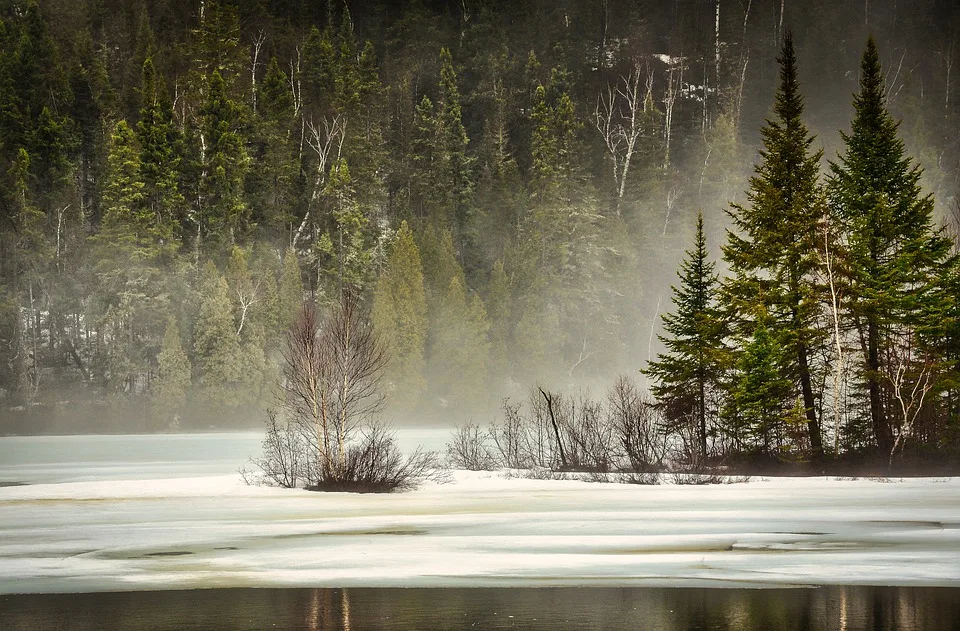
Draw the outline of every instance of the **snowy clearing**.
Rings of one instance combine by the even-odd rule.
[[[831,478],[756,479],[745,484],[702,486],[645,486],[506,478],[498,473],[455,472],[451,484],[429,484],[414,492],[391,495],[330,494],[246,486],[237,474],[145,480],[97,480],[0,488],[0,592],[61,592],[255,586],[532,586],[536,585],[779,586],[819,584],[960,585],[960,479],[839,480]]]

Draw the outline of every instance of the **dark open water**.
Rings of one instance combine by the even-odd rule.
[[[762,631],[773,630],[845,631],[875,629],[931,631],[960,630],[960,588],[823,587],[806,589],[582,588],[450,589],[221,589],[182,591],[0,596],[0,628],[4,631],[69,629],[73,631],[152,630],[241,630],[286,629],[322,630],[512,629],[558,630],[563,629],[641,629],[651,631],[698,630]]]

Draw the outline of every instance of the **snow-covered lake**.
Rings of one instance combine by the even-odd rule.
[[[611,586],[786,586],[818,584],[960,586],[960,478],[884,480],[759,479],[743,484],[712,486],[642,486],[505,478],[497,473],[454,473],[454,482],[396,495],[329,494],[246,486],[235,471],[259,446],[257,434],[207,434],[203,435],[0,438],[0,481],[27,484],[0,488],[0,593],[182,589],[205,587],[431,587],[596,585]],[[426,430],[399,438],[437,448],[446,440],[446,432]]]

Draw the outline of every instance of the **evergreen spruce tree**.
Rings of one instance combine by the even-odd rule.
[[[893,414],[885,390],[884,372],[889,371],[888,359],[894,333],[908,329],[920,332],[934,328],[944,311],[935,299],[940,277],[952,264],[949,240],[933,227],[934,198],[922,193],[919,183],[923,171],[906,154],[902,140],[898,136],[898,124],[886,110],[884,80],[876,44],[871,36],[862,57],[860,75],[860,90],[854,99],[855,112],[850,133],[842,133],[845,151],[831,167],[829,186],[830,202],[842,225],[845,243],[844,254],[848,288],[847,310],[863,342],[863,378],[866,383],[873,436],[882,454],[890,454],[894,444]]]
[[[464,266],[470,278],[487,271],[491,261],[502,259],[509,248],[516,245],[520,236],[520,227],[528,197],[518,165],[510,145],[510,124],[506,88],[501,79],[494,83],[493,98],[493,110],[486,120],[480,150],[478,179],[474,199],[476,211],[469,232],[475,236],[477,252],[475,257],[464,260]]]
[[[418,245],[422,265],[427,308],[431,321],[438,317],[440,306],[452,280],[457,277],[462,287],[466,283],[463,270],[458,262],[452,234],[450,230],[439,228],[430,225],[421,233]]]
[[[473,160],[467,154],[468,138],[462,122],[462,111],[456,75],[449,49],[443,48],[440,54],[441,66],[439,89],[436,104],[425,96],[416,109],[414,124],[413,156],[414,176],[414,194],[419,201],[419,212],[433,223],[451,231],[460,249],[466,246],[467,240],[464,232],[468,225],[472,192],[471,168]]]
[[[708,258],[702,214],[698,214],[694,247],[687,251],[679,271],[680,285],[672,288],[675,313],[662,316],[665,334],[658,337],[667,349],[643,371],[655,380],[651,388],[652,393],[663,410],[665,417],[673,427],[695,424],[701,462],[707,457],[709,422],[716,417],[715,394],[724,375],[725,353],[724,343],[725,327],[717,302],[719,284],[714,264]]]
[[[143,63],[140,96],[141,100],[140,119],[136,127],[140,153],[140,176],[144,184],[143,190],[145,205],[152,213],[162,239],[172,245],[179,236],[186,219],[185,212],[185,201],[179,189],[181,137],[173,116],[172,105],[162,79],[155,70],[152,58],[148,57]]]
[[[816,458],[822,455],[822,441],[815,397],[812,355],[824,336],[817,324],[820,303],[816,273],[819,265],[817,244],[819,223],[824,213],[824,198],[818,182],[819,161],[823,152],[810,149],[814,140],[802,121],[803,99],[799,89],[792,36],[788,33],[784,40],[780,58],[780,80],[775,97],[774,118],[767,121],[761,132],[763,143],[761,159],[750,182],[746,205],[733,205],[730,212],[735,228],[723,249],[724,257],[730,263],[731,275],[725,289],[742,333],[749,334],[752,325],[749,314],[761,311],[769,313],[777,330],[787,335],[783,340],[793,359],[784,366],[788,376],[797,383],[803,401],[811,447]],[[765,301],[760,305],[754,304],[759,296]]]
[[[280,67],[276,57],[270,59],[264,78],[258,85],[256,129],[251,156],[257,167],[251,170],[247,179],[248,198],[251,208],[252,220],[275,241],[293,220],[297,193],[298,165],[295,138],[291,130],[295,122],[294,104],[288,76]]]
[[[489,357],[490,347],[488,336],[490,325],[484,306],[478,296],[468,296],[461,276],[453,276],[439,306],[439,312],[434,324],[429,368],[431,379],[431,390],[442,406],[455,410],[480,411],[485,404],[490,403],[486,399],[489,388]]]
[[[525,303],[518,320],[531,338],[522,340],[517,330],[517,344],[530,344],[532,350],[558,349],[568,377],[576,370],[599,366],[598,362],[608,356],[606,344],[614,337],[614,320],[604,317],[605,300],[617,290],[610,285],[617,256],[613,249],[606,249],[602,233],[604,222],[599,212],[594,189],[585,179],[581,161],[584,149],[579,142],[580,125],[563,71],[554,68],[548,86],[537,86],[535,104],[532,114],[530,207],[522,224],[523,241],[518,245],[517,292]]]
[[[740,452],[760,452],[768,456],[777,456],[782,447],[786,424],[791,420],[793,384],[784,375],[784,362],[787,357],[786,350],[768,326],[767,317],[762,314],[755,324],[753,332],[738,359],[734,379],[722,412],[726,427]]]
[[[420,255],[412,233],[406,222],[403,222],[393,242],[385,268],[378,279],[375,287],[371,317],[375,329],[382,339],[389,358],[385,377],[392,391],[391,404],[404,411],[411,411],[416,405],[425,389],[424,370],[424,355],[427,332],[427,309]]]
[[[473,160],[467,155],[468,137],[462,122],[461,100],[451,54],[449,48],[442,48],[440,55],[440,77],[436,119],[442,173],[442,177],[449,191],[448,196],[444,201],[448,206],[448,221],[455,232],[463,249],[468,241],[464,232],[468,225],[472,191],[471,169]]]
[[[327,278],[331,295],[337,295],[339,301],[346,295],[358,296],[366,286],[371,264],[371,253],[366,244],[366,235],[368,228],[368,220],[357,203],[349,169],[345,160],[339,159],[331,166],[325,191],[325,197],[330,209],[331,229],[322,236],[315,255],[322,274]]]
[[[195,382],[198,400],[208,412],[235,409],[239,406],[239,386],[244,370],[239,340],[236,333],[235,322],[227,282],[210,261],[204,267],[200,284],[200,301],[194,328],[193,363],[196,373]]]
[[[226,251],[234,244],[243,242],[249,230],[250,211],[244,196],[244,183],[250,163],[241,132],[241,107],[229,97],[224,80],[216,70],[209,79],[208,94],[203,110],[202,137],[206,147],[203,162],[203,175],[200,185],[201,194],[199,219],[202,244],[209,252]]]
[[[157,377],[153,387],[153,413],[155,421],[160,428],[179,429],[180,417],[184,410],[191,381],[191,369],[188,357],[182,347],[179,328],[175,319],[171,316],[167,323],[158,357]]]
[[[122,120],[116,124],[111,140],[103,202],[104,210],[100,233],[95,238],[100,246],[101,261],[112,259],[117,266],[124,268],[131,263],[153,262],[174,244],[167,229],[168,225],[158,221],[152,210],[147,204],[139,149],[135,135],[126,122]]]
[[[91,306],[102,332],[99,365],[104,382],[117,393],[128,395],[141,393],[140,378],[150,371],[151,359],[159,347],[169,307],[160,266],[170,261],[174,244],[165,224],[158,221],[146,200],[139,149],[134,132],[124,120],[116,124],[111,137],[103,199],[104,212],[99,233],[92,236],[97,288],[92,294]]]
[[[431,223],[438,223],[432,216],[444,202],[444,189],[442,185],[442,176],[438,166],[441,159],[440,151],[437,145],[437,126],[434,116],[434,104],[425,94],[416,106],[413,121],[413,129],[411,145],[412,163],[410,188],[413,199],[412,211],[422,224],[429,219]]]
[[[304,290],[298,257],[296,251],[290,247],[284,254],[278,290],[278,311],[280,320],[279,324],[280,330],[284,331],[293,324],[302,308],[304,300]]]

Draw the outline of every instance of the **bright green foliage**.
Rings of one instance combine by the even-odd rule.
[[[244,398],[239,385],[246,369],[243,364],[240,343],[236,332],[234,316],[227,283],[212,263],[208,261],[203,271],[200,286],[200,300],[194,330],[194,360],[196,395],[198,402],[209,412],[234,409],[240,406]]]
[[[201,183],[200,232],[204,248],[214,253],[219,248],[228,248],[244,239],[249,229],[250,212],[244,197],[244,179],[251,163],[240,130],[241,114],[239,106],[227,96],[224,80],[216,70],[211,76],[208,87],[208,97],[202,111],[202,136],[206,147],[203,165],[203,175]]]
[[[796,381],[803,400],[812,448],[817,455],[822,451],[820,431],[813,390],[811,359],[823,338],[819,324],[818,247],[822,232],[819,225],[825,211],[824,197],[818,182],[819,163],[823,152],[810,150],[814,140],[802,122],[803,100],[799,90],[792,37],[787,34],[780,57],[781,70],[772,119],[761,129],[763,149],[748,191],[746,205],[733,205],[730,212],[735,228],[722,251],[731,268],[731,277],[724,288],[738,328],[748,335],[753,325],[749,315],[761,311],[769,313],[794,359],[784,365],[788,377]]]
[[[775,334],[769,329],[765,318],[761,317],[756,323],[752,336],[744,347],[737,364],[735,377],[723,411],[726,429],[740,452],[758,452],[768,455],[776,455],[785,442],[786,424],[791,418],[793,385],[784,375],[785,350]]]
[[[427,309],[420,255],[411,230],[404,221],[393,242],[386,265],[376,284],[371,315],[373,324],[384,345],[389,358],[386,379],[390,387],[392,404],[400,410],[409,411],[414,409],[425,389],[424,370],[424,352],[427,333]]]
[[[679,270],[680,286],[672,288],[675,313],[662,316],[665,334],[658,337],[667,349],[643,371],[655,380],[651,389],[667,420],[674,427],[695,429],[701,461],[707,456],[707,437],[717,413],[716,404],[718,388],[725,373],[725,326],[718,305],[719,282],[714,263],[708,259],[702,214],[698,214],[694,248],[687,251]]]
[[[888,353],[894,342],[890,333],[917,331],[922,341],[916,350],[922,352],[924,333],[935,329],[946,307],[938,297],[947,297],[936,290],[946,266],[954,264],[950,258],[950,241],[933,227],[932,214],[934,202],[931,196],[922,194],[919,183],[923,171],[905,153],[903,142],[898,136],[898,126],[885,107],[884,79],[875,42],[870,37],[862,58],[859,91],[854,100],[855,115],[849,133],[842,133],[846,151],[832,167],[829,188],[830,202],[841,223],[846,241],[843,254],[848,296],[845,306],[864,344],[863,363],[874,439],[882,454],[889,454],[894,444],[894,419],[897,411],[889,407],[883,374],[890,370]]]
[[[482,302],[477,295],[468,297],[460,276],[455,276],[451,280],[440,304],[433,329],[429,370],[431,377],[431,392],[442,406],[459,412],[480,410],[489,403],[489,362],[490,344],[488,339],[489,321]]]
[[[180,416],[185,407],[191,382],[191,369],[188,357],[181,344],[180,333],[176,320],[171,317],[167,323],[158,357],[157,377],[153,385],[152,411],[155,422],[159,428],[178,429]]]

